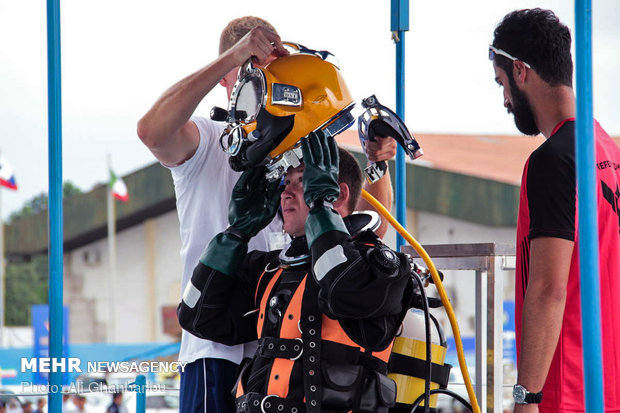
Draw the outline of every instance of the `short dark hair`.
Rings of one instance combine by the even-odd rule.
[[[541,78],[552,86],[558,86],[562,85],[572,87],[573,65],[571,54],[571,35],[568,27],[564,25],[552,11],[538,8],[517,10],[506,15],[496,28],[494,32],[493,46],[506,52],[531,66]],[[496,64],[506,72],[508,76],[512,76],[513,61],[503,56],[495,55]]]
[[[228,50],[244,36],[254,28],[257,27],[261,27],[277,33],[276,28],[267,21],[261,18],[253,16],[243,16],[245,17],[236,18],[229,22],[223,30],[221,34],[219,46],[219,53],[221,54]]]
[[[349,213],[354,212],[361,195],[362,183],[362,174],[359,165],[353,156],[346,150],[340,147],[338,148],[339,154],[339,176],[338,183],[346,183],[349,188],[349,198],[348,205]]]

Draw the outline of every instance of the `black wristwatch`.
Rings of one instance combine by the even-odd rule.
[[[513,397],[516,404],[537,404],[541,402],[543,394],[542,391],[538,393],[532,393],[528,391],[522,386],[516,383],[513,388]]]

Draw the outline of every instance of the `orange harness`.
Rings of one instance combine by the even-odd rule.
[[[385,349],[379,352],[368,351],[351,340],[338,321],[332,319],[321,313],[318,307],[318,284],[306,272],[282,312],[278,337],[265,336],[265,321],[269,307],[269,301],[284,271],[280,267],[268,282],[263,279],[268,272],[262,273],[255,296],[255,302],[260,299],[257,329],[259,347],[255,357],[264,357],[272,359],[267,382],[266,395],[245,392],[242,381],[243,372],[237,385],[237,412],[253,411],[262,412],[273,411],[278,413],[289,412],[320,412],[323,393],[322,377],[325,373],[322,362],[362,366],[365,370],[376,371],[382,374],[386,373],[393,342]],[[295,376],[294,372],[303,372],[303,392],[299,390],[300,378]],[[267,282],[264,292],[259,298],[260,286]],[[296,388],[291,387],[292,382]],[[301,402],[302,396],[305,403]]]

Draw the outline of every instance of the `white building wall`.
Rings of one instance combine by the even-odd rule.
[[[114,342],[170,341],[176,339],[162,333],[161,306],[175,305],[179,302],[182,265],[179,253],[180,247],[179,226],[176,211],[172,211],[117,233],[116,239],[117,270],[116,285],[113,294],[115,328],[114,333]],[[64,286],[65,304],[70,306],[70,340],[75,343],[107,341],[110,316],[109,271],[109,259],[107,237],[65,254],[65,265]]]
[[[516,227],[494,227],[474,223],[427,212],[418,212],[409,214],[415,216],[414,221],[419,242],[426,244],[467,243],[505,243],[514,245],[516,238]]]

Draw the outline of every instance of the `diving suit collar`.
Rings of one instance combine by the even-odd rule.
[[[307,241],[305,236],[293,237],[291,241],[279,254],[280,268],[286,268],[295,267],[303,265],[311,261],[310,253],[307,247]],[[381,220],[378,214],[374,211],[357,211],[343,219],[346,227],[353,239],[358,235],[367,230],[375,231],[380,226]]]
[[[303,265],[310,262],[310,254],[307,247],[306,236],[293,237],[291,241],[279,254],[280,266],[282,268],[288,268]]]

